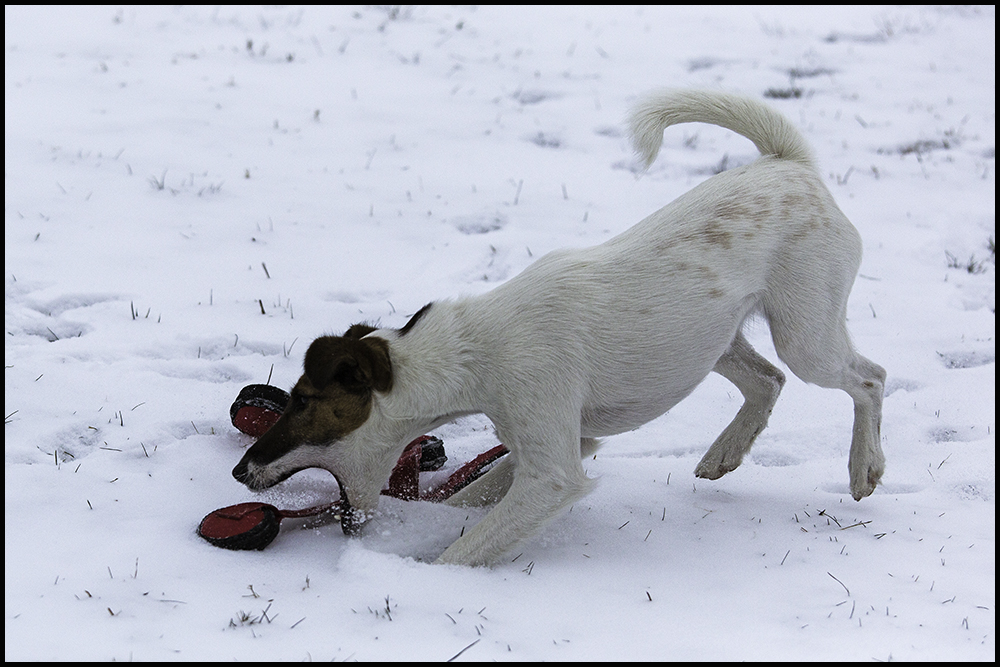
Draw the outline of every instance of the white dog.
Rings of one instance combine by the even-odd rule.
[[[845,323],[846,302],[861,259],[861,239],[821,181],[806,141],[784,117],[754,99],[714,92],[666,91],[649,96],[631,112],[630,127],[633,146],[648,165],[656,158],[666,126],[697,121],[719,125],[751,139],[763,156],[752,164],[716,175],[615,238],[593,248],[553,252],[501,286],[481,296],[427,304],[400,330],[354,325],[343,336],[318,337],[306,351],[303,374],[280,421],[248,451],[232,474],[252,489],[266,488],[307,467],[327,468],[338,480],[345,501],[344,526],[350,533],[376,508],[379,493],[407,442],[462,414],[485,413],[512,454],[453,499],[452,503],[500,502],[472,529],[445,550],[437,562],[488,565],[592,488],[580,461],[596,448],[596,438],[630,431],[668,411],[714,370],[735,384],[746,401],[697,466],[695,475],[713,480],[738,467],[768,419],[784,381],[783,373],[754,351],[740,331],[750,313],[759,313],[768,321],[778,356],[804,381],[846,391],[854,400],[855,416],[849,462],[850,486],[855,500],[871,494],[884,471],[879,429],[885,370],[854,351]]]

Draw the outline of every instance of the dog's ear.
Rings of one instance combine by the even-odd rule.
[[[344,334],[343,338],[360,339],[377,329],[376,327],[363,323],[359,323],[351,326]]]
[[[342,361],[335,372],[333,377],[349,390],[368,390],[372,389],[382,392],[390,391],[392,384],[392,370],[388,343],[384,339],[368,337],[357,341],[350,346],[354,349],[353,361]]]
[[[305,356],[304,369],[306,375],[316,389],[322,390],[334,381],[349,392],[360,393],[374,389],[383,392],[388,391],[392,385],[392,372],[388,344],[385,340],[378,338],[368,338],[361,340],[351,338],[326,336],[318,338],[311,344]]]

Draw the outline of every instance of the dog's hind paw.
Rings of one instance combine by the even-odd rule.
[[[879,483],[882,475],[882,469],[871,468],[866,472],[868,474],[856,480],[852,474],[851,487],[852,496],[857,502],[872,494]]]
[[[696,467],[695,472],[695,476],[699,478],[714,480],[720,478],[724,475],[736,469],[742,463],[742,456],[738,458],[722,456],[720,457],[714,456],[711,449],[703,458]]]
[[[854,466],[850,466],[851,480],[850,488],[851,488],[852,497],[857,501],[872,494],[878,484],[879,484],[884,471],[885,463],[883,456],[876,456],[873,460],[866,465]]]

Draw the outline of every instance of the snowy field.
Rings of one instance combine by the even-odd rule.
[[[5,660],[625,660],[995,660],[995,11],[993,7],[647,8],[67,8],[6,6],[5,13]],[[857,504],[848,493],[847,459],[853,414],[849,397],[789,378],[768,426],[742,467],[714,483],[693,477],[694,465],[741,405],[736,387],[714,374],[672,412],[635,431],[609,439],[587,467],[598,488],[491,570],[427,565],[483,512],[383,498],[379,515],[360,539],[346,539],[338,525],[286,520],[278,539],[262,552],[228,552],[194,534],[201,517],[216,508],[256,498],[291,509],[330,500],[338,488],[329,474],[306,470],[263,494],[252,494],[229,474],[251,440],[229,424],[229,404],[247,383],[294,384],[310,339],[364,321],[399,327],[428,300],[488,291],[554,248],[600,244],[720,170],[756,159],[752,143],[725,130],[696,124],[670,128],[658,161],[641,176],[621,123],[636,96],[661,86],[710,88],[754,95],[786,114],[813,145],[828,188],[864,238],[865,256],[849,305],[849,326],[860,351],[888,369],[882,434],[888,472],[874,495]],[[453,468],[497,443],[487,419],[471,416],[440,429]],[[764,323],[748,334],[762,354],[777,362]]]

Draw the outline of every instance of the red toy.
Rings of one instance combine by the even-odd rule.
[[[215,546],[236,550],[264,549],[278,535],[281,519],[313,516],[329,512],[339,519],[340,500],[335,502],[299,510],[281,510],[269,504],[258,502],[246,502],[217,510],[204,517],[198,528],[198,534]],[[390,477],[388,488],[381,493],[405,500],[422,500],[440,502],[452,496],[484,473],[487,466],[509,452],[503,445],[498,445],[465,464],[450,476],[445,483],[421,496],[418,481],[419,472],[439,469],[447,461],[442,440],[425,434],[407,445]],[[238,430],[258,438],[277,421],[289,399],[288,394],[279,388],[269,385],[248,385],[240,393],[230,410],[231,421]]]

